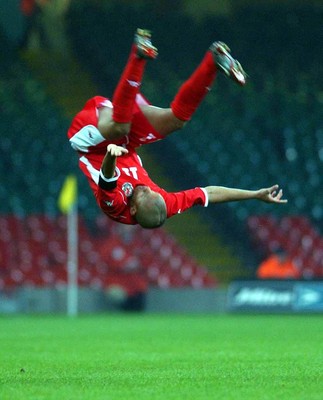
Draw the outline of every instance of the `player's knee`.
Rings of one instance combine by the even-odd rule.
[[[179,119],[173,115],[170,121],[169,122],[169,131],[172,132],[180,130],[184,128],[185,126],[187,121],[184,121]]]
[[[187,122],[187,121],[180,120],[177,118],[176,117],[174,122],[175,128],[176,130],[180,130],[184,128]]]
[[[186,121],[183,121],[178,119],[174,116],[173,116],[170,118],[158,129],[159,133],[165,136],[166,136],[172,133],[180,130],[184,128],[186,124]]]

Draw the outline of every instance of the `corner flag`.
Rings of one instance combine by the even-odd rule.
[[[75,203],[77,199],[77,180],[75,175],[69,175],[66,177],[59,195],[58,202],[58,206],[62,213],[67,214],[71,209]]]
[[[70,174],[66,177],[59,195],[58,202],[58,206],[62,213],[66,214],[67,220],[67,312],[69,316],[76,316],[78,312],[78,221],[77,200],[77,180],[75,175]]]

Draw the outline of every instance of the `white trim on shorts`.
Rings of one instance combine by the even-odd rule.
[[[98,185],[100,173],[100,170],[95,169],[88,159],[87,160],[86,156],[81,156],[83,157],[80,157],[79,161],[86,165],[86,167],[93,181]]]
[[[89,152],[88,148],[94,146],[98,145],[106,140],[95,126],[91,125],[86,125],[72,137],[68,140],[74,150],[84,152]]]

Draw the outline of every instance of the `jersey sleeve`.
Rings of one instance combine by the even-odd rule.
[[[204,188],[196,187],[196,188],[183,191],[179,192],[171,193],[165,192],[161,193],[164,198],[166,204],[167,210],[167,219],[174,215],[179,214],[192,207],[196,205],[200,205],[206,207],[208,206],[208,196],[206,191]]]
[[[117,186],[117,181],[120,175],[120,170],[116,166],[116,173],[114,177],[109,179],[105,178],[101,170],[100,172],[99,181],[97,195],[97,201],[100,207],[104,212],[112,217],[116,217],[120,215],[124,210],[127,206],[127,201],[124,194]]]

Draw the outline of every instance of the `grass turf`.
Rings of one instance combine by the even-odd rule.
[[[160,315],[135,314],[127,315],[82,316],[76,319],[69,319],[62,316],[44,316],[0,317],[0,400],[36,400],[45,399],[76,400],[183,399],[263,400],[268,399],[308,400],[323,399],[323,354],[322,350],[323,320],[321,316],[299,316],[175,315]]]

